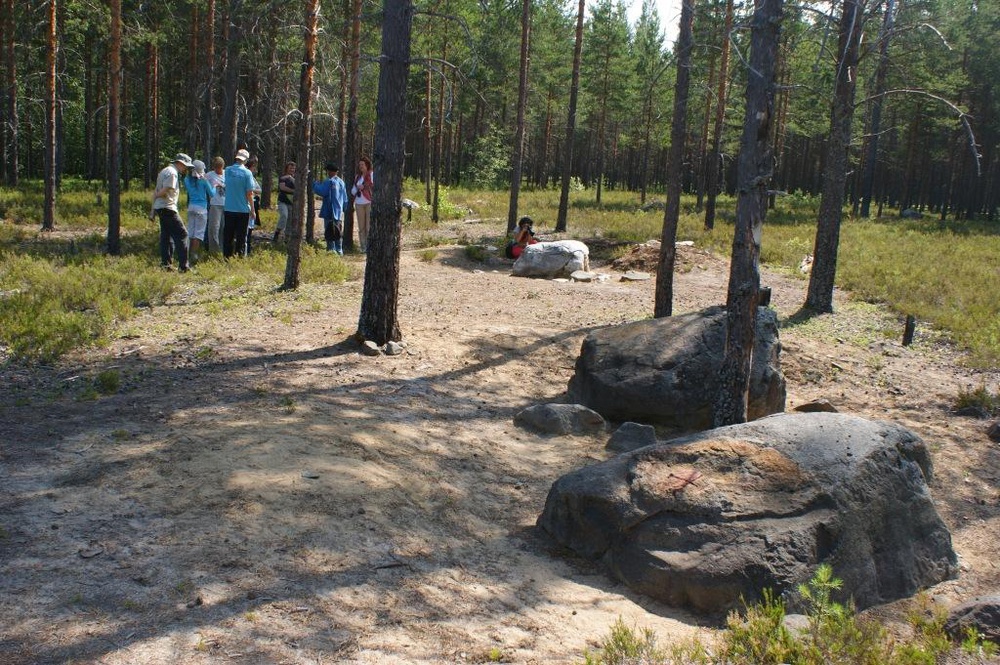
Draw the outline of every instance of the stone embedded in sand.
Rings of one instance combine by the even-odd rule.
[[[578,404],[559,404],[554,403],[531,406],[515,415],[514,424],[545,434],[586,434],[604,431],[605,422],[602,416],[589,408]]]
[[[726,611],[742,602],[756,602],[766,587],[781,594],[810,579],[819,563],[829,563],[844,583],[840,601],[852,596],[859,609],[901,598],[956,575],[957,567],[949,533],[930,499],[925,480],[932,472],[925,443],[903,427],[840,414],[816,413],[779,415],[749,423],[712,430],[636,450],[563,476],[552,486],[538,524],[559,543],[584,557],[603,561],[613,574],[636,590],[671,605],[707,612]]]
[[[956,640],[960,641],[966,638],[968,629],[973,630],[985,639],[1000,645],[1000,593],[977,598],[952,609],[944,626],[946,632]]]
[[[651,426],[633,422],[625,422],[620,425],[610,438],[605,447],[608,450],[616,452],[629,452],[648,445],[652,445],[657,442],[655,429]]]

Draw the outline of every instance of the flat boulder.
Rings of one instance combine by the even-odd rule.
[[[562,476],[552,486],[537,524],[558,543],[584,557],[603,562],[611,573],[635,590],[670,605],[712,614],[760,599],[765,588],[783,594],[809,580],[820,563],[828,563],[844,582],[839,601],[851,596],[859,609],[908,596],[958,574],[949,532],[935,509],[926,484],[932,473],[928,449],[922,440],[902,426],[834,413],[780,414],[753,422],[711,430],[636,450]]]
[[[586,407],[578,404],[566,404],[550,403],[528,407],[515,415],[514,424],[544,434],[585,434],[603,432],[605,428],[605,422],[601,415]]]
[[[691,430],[705,429],[711,426],[713,403],[717,394],[727,328],[726,313],[724,307],[712,307],[699,312],[640,321],[596,330],[585,338],[568,389],[569,400],[591,407],[609,420],[655,423]],[[785,410],[785,380],[780,368],[780,345],[775,311],[758,307],[756,338],[751,374],[748,413],[750,420]]]
[[[567,277],[578,271],[589,271],[589,248],[582,242],[574,240],[560,240],[551,242],[541,242],[526,246],[521,254],[514,264],[512,270],[514,276],[551,278],[560,277]]]

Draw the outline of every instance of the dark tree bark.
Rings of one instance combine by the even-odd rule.
[[[155,180],[159,165],[158,131],[159,123],[159,76],[159,51],[155,43],[151,42],[147,46],[147,62],[146,93],[147,115],[145,119],[145,149],[146,163],[143,176],[143,186],[148,189]]]
[[[507,234],[513,233],[517,223],[518,199],[522,176],[522,167],[525,129],[530,45],[531,0],[522,0],[521,30],[520,63],[518,97],[516,128],[512,155],[511,188],[509,203],[507,225]]]
[[[383,4],[382,45],[377,103],[374,159],[375,183],[367,250],[368,254],[357,337],[381,345],[402,339],[397,313],[399,290],[399,269],[401,245],[401,204],[406,126],[406,92],[409,70],[412,23],[414,8],[411,0],[385,0]]]
[[[705,215],[704,225],[706,229],[714,228],[717,198],[719,191],[719,177],[721,170],[721,160],[720,149],[727,102],[728,78],[728,68],[730,49],[730,39],[733,21],[733,0],[727,0],[722,47],[721,61],[718,81],[717,102],[712,135],[712,147],[708,158],[707,173]]]
[[[658,318],[672,315],[672,298],[673,276],[676,253],[675,243],[679,217],[688,98],[690,83],[691,53],[693,45],[693,27],[695,0],[683,0],[680,19],[678,37],[675,48],[677,57],[677,70],[671,134],[671,143],[667,166],[667,192],[655,293],[654,316]]]
[[[107,150],[108,196],[108,225],[107,248],[110,254],[116,256],[121,253],[120,232],[121,203],[120,180],[120,151],[121,143],[120,120],[120,97],[122,69],[121,57],[122,21],[121,0],[110,0],[109,72],[108,79],[108,127]]]
[[[727,299],[727,337],[724,357],[719,379],[720,388],[714,406],[714,423],[715,427],[746,422],[748,396],[759,294],[759,263],[761,236],[768,203],[768,187],[773,175],[771,124],[774,118],[775,72],[784,0],[760,0],[752,18],[751,50],[744,125],[738,161],[737,216],[732,253]]]
[[[442,73],[438,93],[437,116],[437,122],[434,134],[432,168],[432,175],[434,182],[432,201],[432,221],[436,223],[440,222],[440,188],[442,176],[441,171],[442,151],[444,128],[445,106],[445,89],[448,85],[447,75]],[[442,60],[447,63],[448,55],[448,42],[446,33],[442,51]]]
[[[205,87],[202,96],[202,130],[204,145],[204,159],[207,165],[213,157],[214,140],[215,82],[215,28],[216,0],[206,0],[206,25],[204,37],[205,49],[203,56],[204,60],[204,83]]]
[[[350,252],[354,247],[354,212],[353,207],[354,197],[350,195],[351,185],[355,179],[356,168],[361,155],[359,144],[358,116],[360,69],[360,50],[361,0],[352,0],[349,42],[350,46],[349,75],[348,85],[349,93],[345,139],[346,162],[342,167],[344,179],[348,181],[348,206],[344,213],[345,219],[343,238],[344,250]]]
[[[56,129],[57,98],[56,63],[58,52],[57,25],[57,0],[48,0],[49,6],[46,45],[46,84],[45,117],[44,174],[44,187],[43,230],[50,231],[55,228],[56,167],[56,144],[57,140]]]
[[[228,163],[232,160],[237,148],[238,107],[239,81],[241,65],[241,54],[240,43],[242,38],[241,23],[242,0],[230,0],[227,20],[228,32],[226,39],[226,57],[225,68],[224,101],[221,125],[222,134],[221,149],[224,158]]]
[[[560,200],[555,231],[564,232],[567,228],[569,193],[572,169],[574,140],[579,89],[585,7],[585,0],[579,0],[576,29],[571,84],[569,105],[566,128],[562,169]]]
[[[877,164],[879,137],[881,130],[881,116],[889,63],[888,49],[894,22],[894,0],[886,0],[882,26],[879,40],[879,58],[875,75],[874,94],[871,105],[867,148],[862,175],[860,217],[869,218]]]
[[[307,0],[304,29],[304,55],[300,77],[298,109],[297,141],[298,151],[296,160],[300,169],[296,175],[297,183],[293,197],[293,204],[286,230],[288,246],[285,275],[282,289],[287,290],[297,289],[299,285],[299,271],[301,260],[301,250],[307,199],[312,198],[311,193],[310,153],[311,149],[309,128],[312,115],[313,81],[315,66],[319,0]]]
[[[836,81],[831,114],[831,123],[815,246],[806,302],[806,307],[815,312],[833,312],[833,295],[840,230],[849,163],[849,155],[860,41],[862,32],[862,0],[844,0],[839,30]]]
[[[14,0],[3,0],[2,9],[3,20],[5,24],[3,44],[2,45],[5,68],[5,92],[4,107],[5,114],[3,131],[5,136],[4,154],[5,183],[12,188],[18,185],[19,157],[19,132],[17,76],[15,37]]]

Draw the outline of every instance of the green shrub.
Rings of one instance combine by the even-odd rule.
[[[960,390],[955,402],[955,409],[972,408],[976,408],[981,410],[987,415],[991,416],[1000,414],[1000,392],[996,393],[991,392],[985,385],[981,385],[974,389],[964,389]]]
[[[420,260],[428,263],[433,261],[436,257],[438,253],[436,249],[423,249],[419,254]]]
[[[116,370],[111,369],[102,371],[95,377],[94,386],[99,393],[106,395],[117,393],[120,388],[121,380],[119,372]]]

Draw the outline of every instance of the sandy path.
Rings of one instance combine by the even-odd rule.
[[[176,307],[157,308],[129,325],[138,332],[104,352],[85,354],[41,377],[8,371],[1,432],[0,658],[3,662],[200,663],[429,663],[484,662],[499,654],[508,663],[575,663],[619,616],[673,640],[700,631],[698,618],[634,595],[588,562],[562,556],[533,526],[551,482],[570,469],[604,458],[605,437],[539,437],[513,427],[511,418],[521,407],[561,399],[583,336],[590,328],[645,317],[652,308],[653,282],[576,284],[510,278],[506,270],[474,269],[453,246],[429,263],[405,252],[400,315],[408,349],[400,357],[363,358],[348,338],[357,320],[360,282],[275,295],[273,302],[252,311],[232,307],[214,316],[180,296]],[[961,580],[938,589],[943,599],[998,583],[1000,575],[990,558],[1000,530],[996,484],[1000,463],[977,423],[947,416],[947,399],[961,382],[980,379],[925,351],[825,342],[795,328],[782,332],[791,405],[823,395],[850,412],[902,421],[933,441],[940,477],[950,490],[942,508],[968,570]],[[676,280],[676,312],[723,301],[726,265],[702,257]],[[89,375],[112,364],[127,378],[120,394],[85,402],[51,392],[73,375]],[[780,312],[788,316],[803,298],[805,281],[768,274]],[[978,455],[972,471],[960,463]]]

